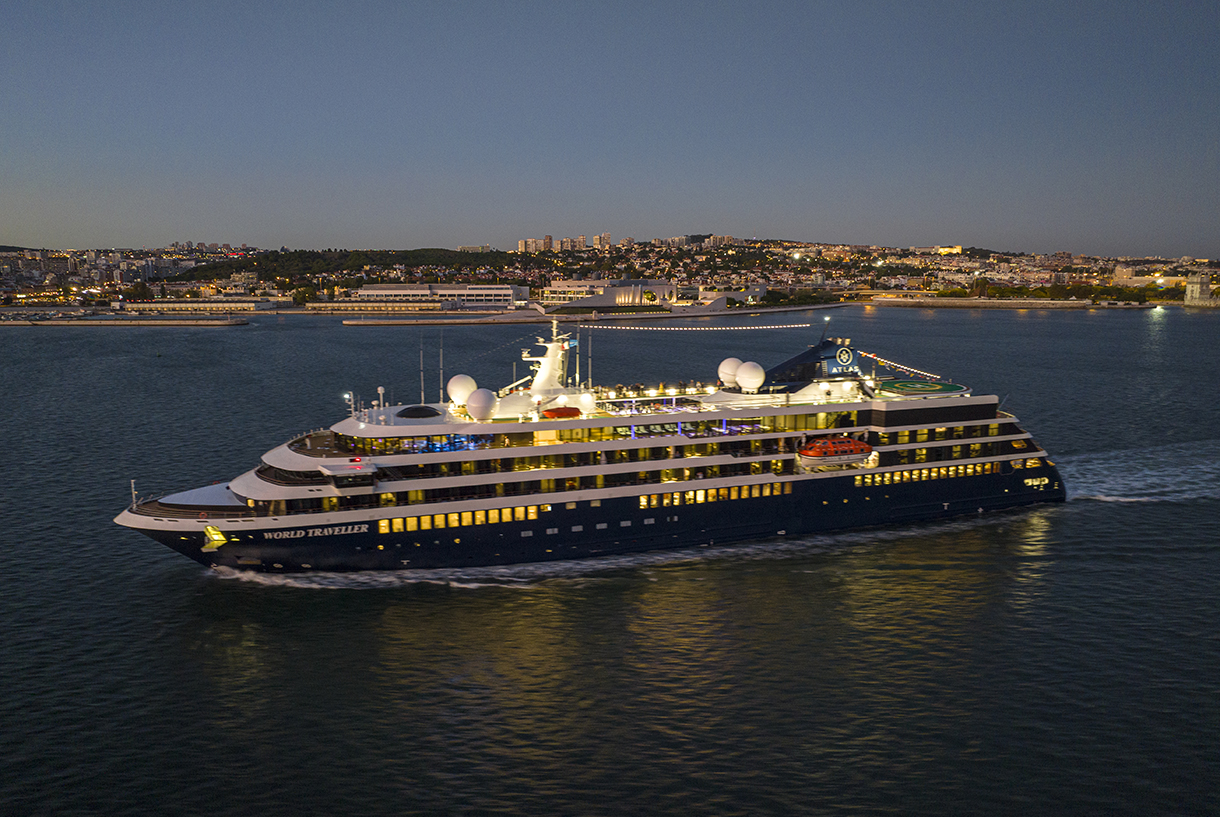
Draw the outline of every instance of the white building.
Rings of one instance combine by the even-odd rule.
[[[464,307],[491,306],[506,309],[527,305],[529,288],[506,284],[376,284],[363,287],[356,292],[354,299],[342,299],[346,301],[367,304],[376,301],[401,304],[440,305],[451,303]]]

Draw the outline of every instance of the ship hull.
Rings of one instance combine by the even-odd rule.
[[[651,486],[658,494],[646,494],[648,507],[642,507],[640,495],[568,502],[562,494],[537,498],[552,500],[535,519],[427,530],[380,532],[379,518],[359,513],[326,515],[325,520],[293,516],[293,526],[265,527],[211,521],[230,537],[226,544],[210,550],[203,530],[181,529],[165,530],[124,522],[170,548],[206,566],[265,572],[342,571],[453,568],[544,562],[706,546],[849,529],[938,520],[1065,500],[1063,483],[1056,469],[1050,465],[1035,472],[1017,471],[863,487],[851,476],[790,481],[791,493],[708,501],[709,490],[691,491],[691,483],[676,485],[678,498],[663,491],[668,485]],[[397,515],[449,510],[441,506],[396,507]]]

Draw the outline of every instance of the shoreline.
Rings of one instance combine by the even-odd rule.
[[[673,312],[561,314],[536,313],[520,316],[513,313],[498,313],[494,316],[434,318],[354,318],[341,321],[344,326],[378,326],[401,325],[414,326],[437,325],[484,325],[549,323],[556,320],[562,323],[575,322],[594,322],[629,320],[657,320],[729,316],[740,315],[751,316],[766,313],[778,313],[839,308],[848,304],[845,303],[815,305],[745,308],[728,310]]]
[[[1150,309],[1161,305],[1154,303],[1114,302],[1093,303],[1089,301],[1073,301],[1030,299],[1015,299],[1009,300],[970,298],[919,298],[885,297],[874,296],[871,301],[865,302],[871,305],[914,308],[960,308],[983,309],[1127,309]]]
[[[242,326],[250,324],[245,318],[192,318],[178,319],[159,318],[147,319],[109,318],[68,318],[0,320],[0,326],[29,326],[34,327],[93,326],[164,327],[168,326],[179,327],[217,327]]]

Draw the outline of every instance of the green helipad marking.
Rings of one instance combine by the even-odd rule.
[[[883,390],[904,394],[943,394],[964,392],[968,390],[966,386],[957,384],[927,381],[908,380],[892,381],[880,385]]]

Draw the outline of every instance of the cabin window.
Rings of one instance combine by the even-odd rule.
[[[460,524],[463,526],[468,526],[474,523],[472,512],[462,512],[460,515]],[[458,515],[453,514],[449,514],[451,519]]]
[[[381,519],[378,523],[378,532],[381,534],[390,533],[390,519]]]

